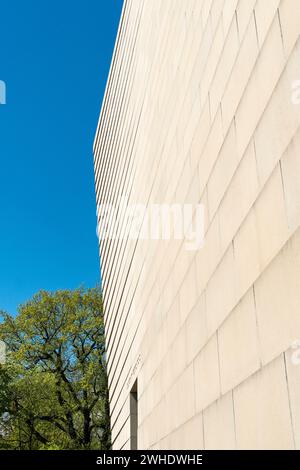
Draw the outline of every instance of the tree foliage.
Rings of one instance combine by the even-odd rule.
[[[110,433],[108,411],[108,402],[102,298],[99,289],[79,289],[74,291],[64,290],[53,293],[41,291],[19,308],[19,313],[15,318],[2,312],[3,321],[0,325],[0,339],[5,342],[7,351],[6,363],[0,366],[0,449],[108,449],[110,445]]]

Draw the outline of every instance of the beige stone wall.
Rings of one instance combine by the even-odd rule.
[[[291,347],[300,336],[300,105],[292,101],[293,85],[300,77],[300,0],[125,0],[118,37],[95,141],[95,164],[97,203],[116,203],[120,196],[125,196],[127,203],[203,203],[205,207],[205,244],[199,251],[186,251],[184,241],[103,240],[100,245],[105,310],[113,449],[130,448],[130,389],[138,377],[138,447],[144,449],[204,448],[209,449],[300,449],[300,370],[298,350]],[[121,213],[118,231],[126,222]]]

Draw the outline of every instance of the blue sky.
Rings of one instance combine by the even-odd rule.
[[[116,36],[123,0],[0,0],[0,80],[6,81],[7,93],[7,104],[0,107],[0,308],[15,314],[17,305],[27,300],[39,289],[73,288],[80,285],[93,286],[100,280],[98,246],[96,235],[96,221],[92,146]]]

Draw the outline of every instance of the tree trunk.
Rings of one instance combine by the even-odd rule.
[[[91,443],[91,420],[90,413],[89,409],[85,408],[83,411],[83,420],[84,418],[83,427],[84,425],[83,434],[84,447],[86,448],[89,448]]]

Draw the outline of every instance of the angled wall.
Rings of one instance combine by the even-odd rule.
[[[97,204],[116,204],[121,197],[127,203],[203,203],[205,210],[205,244],[197,251],[187,251],[183,240],[103,239],[100,244],[106,327],[113,449],[127,449],[136,445],[142,449],[203,448],[268,448],[300,448],[300,367],[299,363],[300,311],[300,103],[298,90],[300,77],[300,2],[296,0],[125,0],[119,31],[94,146]],[[118,234],[129,221],[120,208],[115,224]]]

